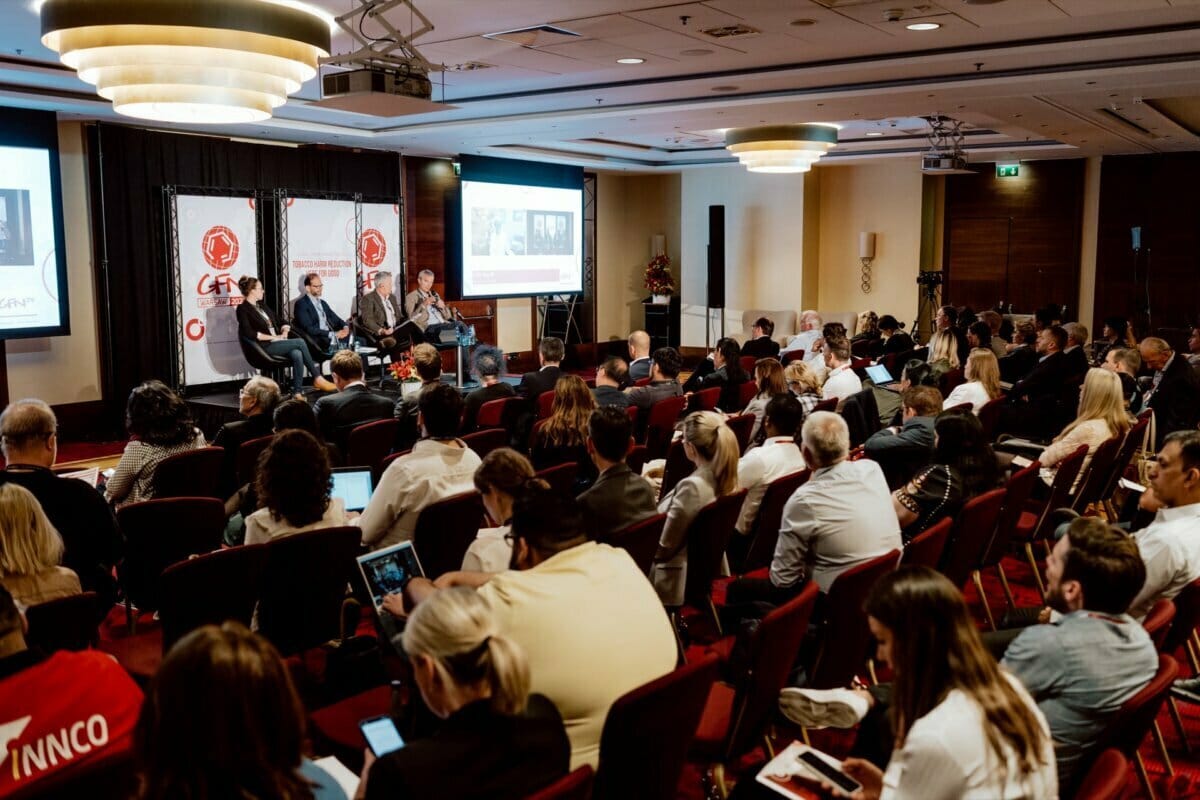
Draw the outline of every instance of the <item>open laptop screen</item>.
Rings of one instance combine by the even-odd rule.
[[[367,506],[373,491],[371,470],[366,467],[347,467],[332,469],[332,496],[342,500],[346,511],[362,511]]]
[[[404,542],[358,557],[357,562],[371,597],[373,605],[377,609],[381,606],[385,595],[399,593],[411,577],[423,577],[423,572],[411,541]]]
[[[866,367],[867,375],[875,385],[881,385],[894,382],[894,378],[886,366],[880,364],[878,365],[871,365]]]

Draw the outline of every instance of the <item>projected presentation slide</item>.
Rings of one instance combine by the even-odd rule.
[[[583,263],[582,246],[582,190],[462,181],[462,292],[464,297],[525,296],[582,292]]]
[[[62,323],[59,298],[59,273],[55,250],[55,209],[51,179],[51,152],[45,149],[0,146],[0,337],[59,327]]]

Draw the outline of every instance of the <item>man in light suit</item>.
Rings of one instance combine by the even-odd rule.
[[[632,423],[624,409],[609,406],[597,409],[590,417],[587,451],[600,473],[595,483],[577,498],[584,510],[592,539],[604,539],[656,513],[655,493],[649,482],[634,473],[626,463],[625,458],[632,429]]]
[[[451,313],[442,299],[432,288],[435,276],[432,271],[425,269],[418,273],[418,288],[406,295],[404,305],[406,315],[411,322],[422,330],[426,341],[435,344],[439,343],[441,330],[455,330],[458,326],[451,318]]]
[[[348,324],[334,313],[329,304],[322,299],[323,289],[323,282],[320,276],[314,272],[306,275],[304,279],[305,294],[295,302],[293,321],[297,329],[303,332],[321,348],[327,357],[339,348],[339,344],[347,342],[350,331]]]
[[[411,347],[411,338],[402,334],[397,336],[397,331],[407,320],[393,292],[393,280],[391,272],[381,271],[375,274],[375,289],[361,296],[359,302],[359,317],[362,328],[372,335],[378,338],[378,346],[383,351],[389,352],[394,360]]]
[[[370,390],[363,381],[363,366],[361,357],[353,351],[343,350],[335,353],[331,361],[331,369],[338,393],[322,396],[315,405],[314,409],[322,435],[327,440],[336,444],[345,451],[346,441],[350,429],[357,425],[376,420],[393,418],[393,401],[388,397]]]

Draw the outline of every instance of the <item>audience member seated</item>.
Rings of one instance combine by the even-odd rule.
[[[695,471],[676,485],[658,504],[658,511],[667,515],[651,574],[651,580],[663,604],[668,607],[683,606],[687,567],[687,537],[692,523],[701,510],[718,498],[737,491],[739,450],[736,436],[719,414],[707,411],[689,413],[682,425],[682,438],[685,455],[695,466]]]
[[[1004,321],[1000,314],[991,309],[981,312],[978,319],[988,325],[990,334],[989,347],[998,359],[1003,358],[1007,353],[1008,342],[1001,335],[1001,331]]]
[[[914,343],[911,336],[902,330],[904,325],[890,314],[884,314],[879,321],[879,329],[883,343],[881,357],[897,353],[906,353],[914,349]]]
[[[970,348],[981,348],[992,351],[991,341],[992,335],[990,324],[982,320],[978,320],[971,324],[966,333],[967,342]]]
[[[1015,384],[1008,395],[1012,405],[1006,409],[1001,429],[1007,432],[1043,439],[1049,438],[1065,424],[1062,403],[1065,399],[1065,389],[1068,385],[1066,358],[1062,352],[1067,337],[1064,329],[1059,326],[1050,326],[1042,330],[1037,339],[1037,350],[1040,360],[1027,375]]]
[[[825,342],[824,359],[827,375],[822,389],[823,399],[836,399],[840,401],[862,390],[861,380],[851,367],[851,356],[849,342],[843,338],[827,338]]]
[[[160,462],[167,457],[206,446],[204,434],[194,426],[189,408],[181,397],[160,381],[149,380],[131,390],[127,403],[125,422],[130,438],[114,471],[105,486],[105,499],[117,507],[154,498],[154,475]]]
[[[627,408],[630,404],[629,396],[621,389],[630,383],[628,379],[628,369],[624,361],[618,358],[610,357],[596,370],[595,387],[592,392],[597,407],[606,407],[611,406],[621,409]]]
[[[1200,324],[1192,327],[1188,341],[1189,354],[1188,357],[1188,362],[1195,370],[1200,370]]]
[[[394,460],[383,473],[369,502],[358,521],[362,529],[364,544],[377,549],[411,539],[420,512],[430,504],[473,489],[473,475],[481,463],[479,456],[456,437],[462,414],[463,400],[456,388],[438,383],[420,394],[418,420],[424,437],[415,444],[411,452]]]
[[[257,341],[268,354],[291,359],[292,394],[302,395],[305,370],[312,377],[314,388],[323,391],[333,391],[335,386],[323,377],[314,361],[306,343],[300,338],[289,338],[290,325],[281,325],[274,312],[261,303],[264,293],[262,282],[255,277],[243,276],[238,280],[238,287],[245,300],[237,306],[236,313],[239,337],[248,341]]]
[[[0,798],[36,787],[46,779],[86,768],[106,757],[129,751],[143,693],[111,656],[96,650],[75,651],[59,650],[48,656],[28,648],[25,639],[26,624],[16,602],[7,589],[0,585],[0,705],[4,719],[2,748],[5,762],[0,770]],[[69,752],[58,758],[45,756],[66,748],[69,743]],[[72,739],[65,743],[63,731],[71,733]]]
[[[213,446],[222,447],[224,451],[221,488],[222,496],[229,496],[236,488],[237,453],[241,443],[271,434],[273,429],[273,413],[280,400],[279,386],[272,379],[262,376],[254,376],[238,392],[239,414],[246,418],[225,423],[218,431],[212,442]]]
[[[576,375],[563,375],[556,383],[551,414],[534,432],[531,440],[530,459],[537,471],[572,461],[580,467],[576,479],[575,494],[591,485],[597,474],[587,449],[588,419],[597,406],[585,382]]]
[[[761,358],[755,364],[754,375],[757,391],[755,395],[741,412],[743,414],[753,414],[755,419],[750,438],[750,442],[757,443],[764,439],[763,418],[767,404],[774,398],[789,393],[783,369],[778,360],[773,358]]]
[[[766,405],[763,423],[765,438],[761,446],[750,449],[738,462],[738,487],[748,491],[735,527],[737,535],[728,548],[740,557],[746,553],[751,543],[749,536],[753,534],[761,503],[770,483],[777,479],[805,469],[805,462],[796,438],[806,415],[797,400],[789,394],[781,394],[772,398]]]
[[[902,398],[902,425],[884,428],[871,435],[863,445],[868,458],[878,463],[890,488],[897,488],[914,475],[919,468],[929,463],[934,451],[934,418],[941,410],[943,403],[940,391],[932,386],[913,386],[904,391]]]
[[[510,537],[512,510],[515,499],[531,482],[544,488],[545,482],[535,478],[535,472],[528,458],[512,449],[506,447],[493,450],[484,457],[473,478],[475,489],[480,493],[487,516],[496,527],[481,528],[464,556],[462,570],[472,572],[497,573],[510,568],[512,546]]]
[[[389,354],[393,362],[398,362],[412,346],[412,338],[399,330],[407,321],[394,290],[392,273],[385,271],[380,271],[374,274],[374,289],[361,295],[358,300],[359,322],[362,327],[377,339],[377,344],[380,352]]]
[[[305,274],[304,281],[304,295],[295,301],[293,318],[297,328],[308,336],[323,352],[327,358],[337,350],[349,346],[350,338],[350,328],[346,321],[337,316],[327,302],[322,299],[323,289],[323,280],[317,272]]]
[[[1154,336],[1142,340],[1139,349],[1144,368],[1153,371],[1150,387],[1142,398],[1142,408],[1154,409],[1158,441],[1155,446],[1160,446],[1167,433],[1180,430],[1195,430],[1200,420],[1200,375],[1190,367],[1185,357],[1175,353],[1165,341]]]
[[[879,317],[876,312],[868,310],[862,312],[858,315],[856,332],[851,339],[852,344],[856,342],[864,341],[873,343],[879,341],[881,337],[879,323]]]
[[[346,445],[346,438],[350,429],[359,424],[393,417],[394,402],[387,396],[369,389],[364,380],[363,363],[359,354],[353,351],[345,350],[335,353],[331,361],[331,369],[337,393],[320,397],[313,407],[321,434],[325,440],[335,442],[343,449]]]
[[[1172,599],[1185,587],[1200,577],[1200,431],[1177,431],[1167,435],[1151,471],[1150,488],[1142,495],[1141,504],[1143,509],[1156,512],[1153,523],[1133,534],[1146,567],[1146,582],[1130,606],[1129,612],[1135,619],[1142,620],[1158,599]]]
[[[571,750],[560,713],[544,695],[530,695],[530,668],[521,644],[506,636],[487,602],[471,589],[460,587],[437,592],[418,606],[405,625],[402,640],[422,702],[443,723],[431,737],[407,742],[405,746],[377,758],[367,749],[360,792],[367,800],[401,798],[452,798],[485,797],[494,800],[519,800],[566,774]]]
[[[1022,320],[1014,327],[1013,342],[1007,346],[1007,354],[1000,359],[1001,381],[1010,384],[1015,384],[1024,378],[1037,365],[1039,358],[1037,347],[1038,335],[1032,323],[1027,320]]]
[[[49,521],[36,497],[24,487],[14,483],[0,484],[0,582],[13,596],[21,606],[26,607],[82,593],[81,583],[75,572],[61,565],[64,552],[64,542]]]
[[[631,383],[638,380],[649,378],[651,362],[650,353],[650,336],[644,331],[638,330],[631,333],[628,338],[629,367],[628,376]]]
[[[1109,371],[1116,373],[1121,383],[1123,396],[1128,410],[1141,407],[1142,397],[1142,392],[1137,380],[1137,375],[1141,365],[1141,358],[1138,349],[1134,348],[1113,348],[1108,350],[1101,367]]]
[[[279,433],[286,430],[302,430],[309,433],[319,440],[322,438],[313,408],[305,401],[297,399],[290,399],[282,402],[277,406],[273,415],[273,433]],[[339,466],[342,462],[342,454],[338,447],[330,442],[324,440],[323,444],[326,450],[331,466]]]
[[[394,442],[394,449],[398,451],[409,450],[420,437],[420,433],[417,421],[418,411],[418,401],[421,393],[429,387],[441,383],[441,356],[432,344],[422,342],[414,346],[412,352],[412,365],[421,381],[420,389],[415,392],[404,394],[395,402],[392,412],[393,417],[399,422]]]
[[[627,414],[615,407],[601,407],[592,413],[588,421],[587,450],[599,474],[591,487],[577,497],[583,510],[590,535],[594,538],[608,537],[656,513],[655,491],[649,482],[633,472],[625,461],[632,431],[632,424]]]
[[[1048,800],[1058,797],[1054,750],[1046,720],[1018,679],[1002,670],[982,644],[974,622],[960,592],[944,576],[927,567],[909,565],[885,576],[873,587],[865,606],[869,626],[878,644],[877,660],[890,668],[895,683],[853,692],[834,691],[818,693],[803,689],[785,689],[779,703],[786,716],[801,725],[834,724],[844,727],[865,715],[850,757],[843,762],[844,772],[862,785],[861,798],[1016,798]]]
[[[929,340],[927,361],[938,380],[949,371],[959,368],[961,364],[958,354],[958,343],[953,331],[949,329],[935,331]]]
[[[1063,311],[1062,307],[1054,304],[1050,304],[1037,309],[1034,313],[1034,327],[1039,334],[1044,328],[1055,326],[1062,326],[1062,321]]]
[[[1092,363],[1099,367],[1105,363],[1109,352],[1118,349],[1137,349],[1138,344],[1127,320],[1122,317],[1115,316],[1104,319],[1101,337],[1094,341],[1091,348],[1092,354]]]
[[[757,359],[764,358],[778,358],[781,345],[772,338],[776,326],[773,321],[765,317],[759,317],[752,328],[752,338],[742,345],[740,353],[744,356],[751,356]]]
[[[149,686],[135,733],[141,799],[271,797],[346,800],[346,795],[330,775],[303,756],[306,716],[288,670],[273,645],[234,621],[219,626],[207,625],[188,634],[170,649]],[[204,742],[204,758],[196,757],[199,743]]]
[[[554,390],[557,382],[562,373],[560,366],[565,354],[565,347],[561,339],[554,337],[545,337],[539,342],[538,355],[540,367],[538,371],[524,373],[517,389],[517,394],[532,404],[536,404],[540,395],[545,392]]]
[[[598,763],[600,735],[610,706],[618,697],[674,669],[678,655],[672,626],[646,578],[626,551],[587,540],[579,503],[549,489],[531,488],[515,501],[512,520],[513,569],[493,576],[475,573],[450,573],[438,580],[438,587],[458,585],[475,586],[494,613],[497,631],[524,649],[530,670],[532,692],[543,694],[554,703],[564,720],[572,748],[571,769]],[[418,604],[437,589],[424,578],[413,578],[405,592],[410,604]],[[385,598],[384,607],[393,613],[402,612],[406,604],[395,595]]]
[[[813,310],[803,310],[799,319],[799,333],[789,338],[786,344],[780,351],[781,357],[785,354],[797,351],[804,351],[806,360],[813,360],[812,355],[816,341],[821,338],[821,331],[823,323],[819,313]]]
[[[651,364],[650,383],[641,387],[633,387],[626,389],[631,403],[642,411],[642,425],[645,425],[645,413],[656,403],[666,398],[681,396],[683,392],[677,378],[681,369],[681,360],[677,351],[670,347],[664,347],[654,351]]]
[[[1060,784],[1071,787],[1078,777],[1077,767],[1086,763],[1114,713],[1153,678],[1158,668],[1158,654],[1146,630],[1125,612],[1145,580],[1146,570],[1133,539],[1097,518],[1076,518],[1055,545],[1046,562],[1046,604],[1061,615],[1053,622],[1025,627],[1005,651],[1002,666],[1022,681],[1046,718],[1055,747]]]
[[[683,387],[684,393],[692,393],[719,386],[721,390],[717,405],[720,409],[731,412],[741,407],[740,398],[740,386],[750,378],[742,368],[740,362],[741,350],[737,342],[730,338],[721,338],[713,352],[698,365]]]
[[[462,431],[467,434],[477,430],[478,411],[485,402],[516,396],[515,390],[509,383],[499,380],[504,371],[504,353],[500,349],[486,345],[480,345],[474,350],[472,370],[480,382],[481,386],[466,395]]]
[[[971,349],[964,371],[965,382],[952,389],[944,401],[944,408],[948,409],[964,403],[970,403],[974,414],[978,414],[984,404],[1001,396],[1000,380],[998,360],[992,350],[979,347]]]
[[[1078,322],[1071,322],[1064,325],[1063,329],[1067,334],[1067,342],[1063,352],[1065,359],[1065,367],[1067,376],[1076,377],[1084,375],[1091,365],[1087,349],[1089,331],[1086,326]]]
[[[788,364],[784,369],[784,376],[786,385],[789,391],[798,401],[805,417],[814,410],[816,406],[821,400],[821,384],[817,375],[805,361],[795,361]]]
[[[31,492],[41,505],[54,529],[61,535],[64,547],[62,566],[76,573],[84,591],[97,591],[104,606],[110,605],[116,600],[117,588],[112,569],[122,556],[123,542],[111,510],[97,490],[85,481],[58,476],[52,471],[57,455],[58,440],[56,416],[50,406],[38,399],[25,399],[10,404],[0,416],[0,447],[7,465],[0,473],[0,488],[8,484],[22,486]]]
[[[906,542],[944,517],[956,517],[962,505],[974,497],[997,487],[1000,477],[997,459],[977,417],[971,414],[950,411],[937,416],[934,425],[934,450],[931,464],[922,468],[909,480],[892,494],[896,514]]]
[[[965,362],[969,347],[964,332],[959,326],[959,310],[952,306],[942,306],[938,311],[935,317],[935,334],[930,338],[929,361],[933,363],[943,358],[950,360],[948,353],[944,349],[935,359],[934,354],[934,340],[939,333],[945,333],[953,338],[955,345],[952,349],[955,355],[953,362],[944,371],[954,368]]]
[[[246,518],[245,544],[259,544],[296,533],[346,524],[346,515],[342,499],[331,497],[330,467],[326,450],[316,438],[304,431],[292,430],[277,434],[259,459],[256,480],[256,495],[261,507]]]

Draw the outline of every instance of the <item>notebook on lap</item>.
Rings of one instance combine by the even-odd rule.
[[[331,471],[333,484],[331,496],[341,499],[347,512],[360,512],[365,509],[372,495],[373,487],[371,468],[359,466],[336,468]]]

